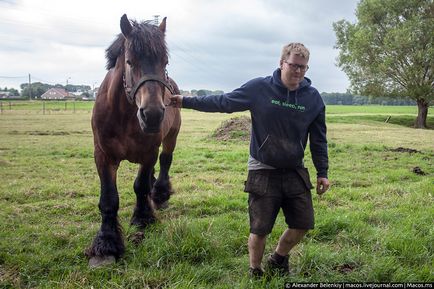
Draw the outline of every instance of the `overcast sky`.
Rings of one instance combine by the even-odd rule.
[[[290,42],[302,42],[309,48],[311,55],[309,64],[310,68],[306,75],[320,92],[345,92],[349,85],[348,77],[335,65],[338,52],[334,47],[336,39],[331,23],[344,19],[354,22],[358,0],[253,0],[122,0],[112,1],[76,0],[72,1],[58,0],[0,0],[0,87],[19,87],[20,83],[28,82],[28,74],[31,74],[32,82],[82,84],[98,87],[105,74],[105,50],[120,32],[119,21],[125,12],[131,20],[153,20],[154,16],[167,17],[166,39],[170,56],[168,70],[170,75],[183,90],[202,89],[231,91],[252,78],[269,75],[277,68],[282,46]]]

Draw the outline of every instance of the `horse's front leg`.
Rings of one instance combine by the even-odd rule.
[[[158,209],[166,208],[168,205],[168,201],[170,196],[173,192],[170,181],[169,172],[172,161],[173,156],[172,152],[164,152],[164,149],[160,156],[160,170],[159,175],[153,186],[151,196],[155,206]]]
[[[110,161],[104,153],[96,149],[95,154],[95,160],[100,180],[101,186],[99,205],[99,209],[101,214],[102,222],[101,226],[91,246],[86,252],[89,258],[89,266],[95,267],[114,262],[117,259],[124,253],[125,248],[122,236],[122,231],[118,221],[117,214],[119,207],[119,198],[116,183],[116,175],[119,162]]]
[[[134,183],[134,189],[136,196],[136,204],[131,222],[131,224],[143,229],[148,225],[154,223],[156,220],[154,213],[153,208],[150,201],[150,194],[152,185],[153,167],[155,163],[155,159],[154,161],[147,164],[142,164],[140,165],[138,174]]]

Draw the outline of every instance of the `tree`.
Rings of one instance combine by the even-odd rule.
[[[21,93],[22,97],[27,97],[27,98],[31,96],[35,99],[40,98],[42,94],[46,92],[48,89],[52,87],[51,85],[42,83],[40,82],[35,82],[31,84],[31,91],[28,83],[24,83],[20,85],[21,90],[22,89]]]
[[[429,106],[434,100],[434,78],[433,74],[434,62],[434,9],[433,0],[361,0],[358,5],[356,11],[358,22],[353,24],[344,19],[332,24],[337,37],[335,48],[339,49],[338,64],[348,76],[351,82],[352,93],[378,97],[382,96],[395,97],[409,97],[415,100],[418,106],[418,115],[415,122],[415,128],[426,128],[426,120]]]
[[[11,96],[20,96],[19,91],[17,89],[12,88],[8,89],[8,90]]]
[[[197,91],[197,96],[205,96],[211,94],[209,93],[210,91],[203,89],[201,89]]]

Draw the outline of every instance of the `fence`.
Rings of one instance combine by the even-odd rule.
[[[0,114],[13,113],[20,113],[51,114],[61,114],[70,113],[91,112],[93,108],[94,101],[58,101],[40,100],[22,101],[0,100]]]

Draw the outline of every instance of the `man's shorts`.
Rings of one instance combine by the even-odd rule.
[[[249,193],[249,206],[250,232],[259,235],[267,235],[271,232],[280,208],[282,208],[288,228],[309,230],[314,228],[314,214],[311,193],[310,191],[313,187],[310,181],[308,172],[306,168],[299,168],[295,170],[249,170],[244,191]]]

